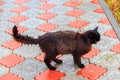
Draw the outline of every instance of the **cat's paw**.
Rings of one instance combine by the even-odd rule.
[[[62,60],[57,60],[56,62],[57,64],[61,64],[62,62]]]
[[[77,66],[80,68],[84,68],[85,67],[84,64],[81,64]]]
[[[55,67],[51,67],[48,69],[52,70],[56,70],[56,68]]]

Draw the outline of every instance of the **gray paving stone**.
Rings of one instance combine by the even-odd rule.
[[[5,11],[9,11],[14,8],[18,6],[19,6],[19,5],[9,2],[5,3],[2,7],[1,5],[0,8],[4,10]],[[5,0],[8,1],[10,0]]]
[[[37,38],[42,35],[46,33],[35,29],[29,29],[23,33],[23,35],[27,35],[32,37]]]
[[[84,26],[83,29],[84,31],[91,30],[97,27],[98,27],[98,31],[101,35],[102,37],[104,33],[109,30],[113,28],[109,25],[104,25],[100,23],[96,22],[88,24],[85,28]]]
[[[77,76],[76,73],[70,73],[72,74],[68,74],[63,78],[61,79],[64,80],[89,80],[80,76]]]
[[[26,11],[21,13],[21,15],[23,15],[27,17],[34,18],[43,13],[45,13],[45,11],[43,10],[31,8],[32,9],[30,9]]]
[[[98,20],[99,20],[104,17],[104,14],[100,14],[90,11],[92,12],[87,12],[87,13],[80,16],[79,19],[85,20],[91,22],[91,23],[98,22]]]
[[[33,58],[37,56],[41,53],[40,49],[38,45],[23,45],[23,46],[14,50],[13,53],[14,53],[23,57],[28,58]]]
[[[66,12],[70,11],[74,9],[72,7],[62,6],[56,6],[56,7],[49,10],[47,11],[50,12],[55,13],[60,15],[63,14],[68,13]]]
[[[52,31],[52,32],[61,31],[68,31],[66,30],[71,31],[79,32],[81,31],[77,28],[73,28],[68,26],[59,26],[59,27]]]
[[[2,44],[10,40],[11,38],[12,40],[12,36],[7,34],[8,33],[0,32],[0,44]]]
[[[7,21],[0,21],[0,25],[1,29],[0,27],[0,32],[4,32],[11,27],[13,27],[15,24],[11,22]]]
[[[100,77],[99,80],[120,80],[120,71],[117,69],[111,69],[113,70],[109,70],[106,74],[105,72],[105,75]]]
[[[117,44],[119,41],[116,39],[106,36],[101,36],[101,40],[96,44],[94,46],[98,49],[102,50],[103,51],[109,51],[109,49],[114,45],[112,44]]]
[[[0,65],[0,76],[4,76],[3,75],[9,72],[9,68],[7,68],[3,66]]]
[[[25,61],[21,63],[10,69],[10,72],[17,74],[22,77],[25,79],[23,80],[30,80],[35,79],[33,78],[41,72],[45,70],[46,66],[45,64],[36,60],[32,59],[26,59]]]
[[[2,0],[0,1],[9,2],[14,2],[14,0]]]
[[[49,0],[48,3],[59,5],[62,5],[71,0]]]
[[[43,20],[42,20],[35,18],[29,18],[29,19],[25,21],[20,23],[19,25],[20,25],[27,28],[35,28],[39,26],[44,23],[46,22]]]
[[[75,18],[70,16],[64,15],[58,15],[58,16],[48,21],[51,23],[54,23],[60,26],[65,26],[70,22],[76,20]]]
[[[28,7],[31,8],[36,8],[41,5],[45,3],[43,2],[42,2],[39,0],[31,0],[27,3],[24,3],[23,5]]]
[[[120,60],[120,55],[110,51],[102,51],[102,52],[98,54],[98,55],[93,58],[90,59],[90,62],[94,63],[101,66],[106,67],[108,70],[113,68],[117,66],[118,64],[119,66]],[[109,80],[109,79],[108,78],[108,80]]]
[[[6,21],[13,17],[17,15],[18,14],[8,11],[4,11],[6,12],[2,12],[0,15],[0,20],[4,21],[5,19]]]
[[[0,47],[0,59],[1,59],[6,56],[12,53],[12,50],[10,50],[1,46]]]
[[[77,67],[77,65],[75,65],[73,60],[73,56],[69,54],[70,55],[63,55],[61,58],[61,59],[63,62],[60,66],[59,64],[57,69],[63,72],[68,73],[74,72],[79,69],[81,68]],[[88,64],[88,60],[87,62],[86,60],[82,58],[82,63],[86,65]]]
[[[77,8],[86,12],[90,12],[94,10],[98,7],[100,6],[98,5],[94,5],[91,3],[86,2],[88,1],[88,0],[85,2],[84,0],[82,1],[85,3],[78,6],[77,7]]]

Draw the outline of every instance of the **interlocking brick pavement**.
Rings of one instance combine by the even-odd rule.
[[[120,42],[105,13],[105,12],[101,6],[99,0],[0,0],[0,80],[54,80],[119,80],[120,78],[120,46]],[[47,32],[63,31],[68,30],[79,32],[83,32],[94,28],[97,26],[99,27],[98,31],[100,32],[101,36],[101,41],[94,45],[91,51],[83,56],[81,62],[85,64],[85,68],[81,69],[76,66],[73,61],[73,57],[70,55],[58,55],[57,58],[59,58],[63,60],[63,64],[58,65],[51,61],[52,65],[56,66],[57,70],[56,71],[48,70],[44,62],[44,59],[45,53],[41,52],[41,50],[38,45],[26,45],[15,41],[12,36],[12,26],[17,25],[20,34],[32,36],[36,38],[41,35],[46,33]]]

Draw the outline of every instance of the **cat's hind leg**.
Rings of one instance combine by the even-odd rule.
[[[47,66],[50,70],[56,70],[56,68],[49,63],[53,60],[55,56],[53,55],[46,54],[45,57],[44,61]]]

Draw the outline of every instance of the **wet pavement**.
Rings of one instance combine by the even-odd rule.
[[[120,80],[120,46],[120,42],[105,13],[98,0],[0,0],[0,80],[54,80]],[[39,36],[48,32],[52,32],[69,30],[79,32],[81,32],[93,29],[97,26],[99,27],[98,31],[100,32],[101,36],[101,41],[97,44],[93,45],[93,47],[91,51],[82,57],[82,63],[86,64],[85,65],[85,68],[81,69],[74,65],[73,58],[71,55],[57,56],[63,60],[63,64],[59,65],[57,65],[53,62],[52,61],[52,65],[56,65],[57,69],[56,71],[49,70],[46,66],[44,62],[44,54],[40,49],[38,45],[27,45],[16,42],[11,35],[12,35],[12,29],[14,25],[18,25],[18,29],[21,34],[26,35],[32,36],[36,38]]]

